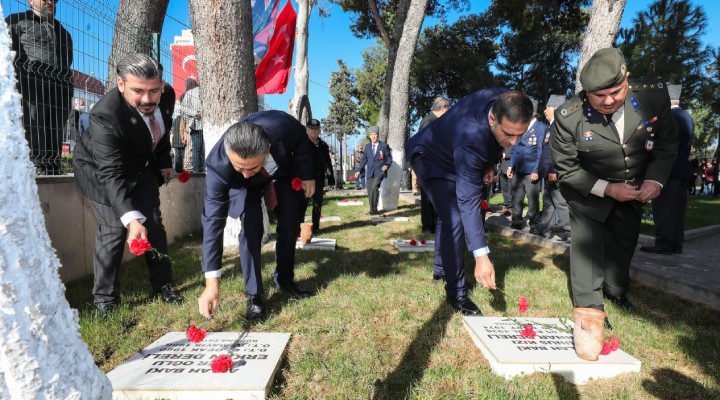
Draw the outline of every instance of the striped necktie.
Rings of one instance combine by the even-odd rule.
[[[157,145],[162,137],[162,132],[159,124],[153,113],[148,115],[152,136],[152,145],[153,151]]]
[[[270,175],[266,169],[263,166],[259,173],[265,177],[269,178],[268,187],[264,195],[265,202],[267,207],[270,211],[274,211],[278,204],[278,202],[273,181]]]

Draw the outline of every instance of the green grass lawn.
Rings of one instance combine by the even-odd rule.
[[[371,223],[366,216],[367,207],[337,207],[334,202],[348,197],[326,197],[323,215],[341,215],[343,222],[323,224],[320,236],[338,239],[338,251],[297,251],[295,276],[301,285],[319,289],[316,297],[297,301],[271,287],[274,254],[269,249],[263,251],[263,274],[270,317],[260,324],[249,325],[244,316],[245,297],[237,252],[224,255],[221,310],[208,327],[210,331],[239,331],[288,332],[292,334],[287,355],[272,387],[271,399],[626,399],[720,399],[720,313],[646,287],[636,287],[630,297],[637,307],[631,314],[608,304],[607,308],[622,349],[641,360],[642,372],[594,381],[582,386],[570,385],[559,376],[539,373],[508,380],[495,376],[463,327],[462,318],[446,304],[443,287],[431,284],[432,253],[399,253],[389,243],[390,238],[421,238],[418,206],[404,205],[387,215],[412,217],[405,223]],[[182,239],[171,248],[176,286],[187,301],[179,307],[148,298],[147,268],[137,258],[123,267],[121,289],[124,304],[119,313],[103,321],[92,308],[91,277],[67,285],[69,303],[80,311],[81,333],[101,370],[109,371],[168,331],[184,331],[192,324],[202,323],[196,301],[203,288],[200,266],[200,236]],[[528,297],[531,317],[571,316],[572,308],[568,290],[568,259],[505,237],[490,234],[491,257],[496,267],[498,284],[503,293],[474,288],[470,294],[487,316],[516,315],[518,297]],[[366,199],[359,190],[345,195]]]

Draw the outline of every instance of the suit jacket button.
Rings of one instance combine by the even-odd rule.
[[[623,148],[626,149],[627,148],[627,144],[623,144]]]
[[[629,161],[629,157],[625,157],[625,159],[624,159],[626,162]]]
[[[627,168],[625,171],[626,174],[630,172],[629,168],[628,170]]]

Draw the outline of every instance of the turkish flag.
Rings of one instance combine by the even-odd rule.
[[[269,50],[258,66],[255,72],[257,94],[280,94],[285,93],[289,78],[295,37],[296,13],[290,1],[288,1],[278,16],[275,25],[275,30],[269,46]]]

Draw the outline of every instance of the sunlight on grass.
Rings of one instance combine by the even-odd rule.
[[[335,202],[349,197],[367,201],[363,191],[348,191],[343,196],[327,196],[322,214],[341,216],[342,222],[322,223],[320,237],[337,238],[338,251],[298,251],[296,257],[296,279],[301,285],[319,289],[316,297],[297,301],[271,287],[274,259],[271,246],[264,247],[262,260],[268,320],[252,326],[245,319],[245,298],[237,251],[226,252],[223,261],[222,298],[220,313],[207,327],[210,331],[292,332],[288,353],[272,389],[270,398],[315,399],[404,399],[636,399],[655,398],[703,399],[720,397],[720,317],[717,312],[646,287],[636,287],[630,295],[638,310],[630,314],[608,304],[607,311],[616,329],[611,333],[621,339],[621,348],[643,361],[641,373],[623,375],[575,387],[558,376],[538,373],[509,380],[495,376],[463,327],[461,316],[446,305],[443,287],[431,283],[433,253],[400,253],[389,244],[390,239],[428,238],[421,235],[418,206],[404,204],[387,215],[410,217],[410,222],[371,223],[367,214],[367,206],[338,207]],[[123,266],[121,288],[123,307],[107,321],[99,317],[92,307],[92,276],[69,284],[66,294],[71,305],[80,311],[81,333],[101,370],[109,371],[168,331],[183,331],[202,320],[195,303],[203,288],[200,270],[200,237],[179,240],[171,249],[175,285],[186,300],[182,306],[167,305],[149,296],[146,267],[138,258]],[[568,288],[568,258],[490,233],[491,256],[497,271],[497,283],[504,293],[472,288],[471,295],[487,316],[517,315],[517,300],[523,295],[530,301],[529,317],[568,317],[573,313]],[[469,282],[473,282],[470,269],[466,270]]]

